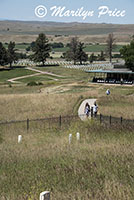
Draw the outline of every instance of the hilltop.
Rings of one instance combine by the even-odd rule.
[[[4,42],[8,42],[11,40],[18,42],[30,42],[34,40],[41,31],[47,35],[48,35],[51,40],[57,41],[61,40],[61,36],[62,37],[62,41],[66,43],[69,39],[71,36],[75,35],[79,36],[82,41],[85,42],[90,42],[94,41],[97,42],[104,43],[106,38],[107,34],[111,33],[111,32],[115,34],[116,40],[119,43],[123,41],[126,43],[130,41],[131,37],[134,33],[134,24],[109,24],[101,23],[103,24],[89,23],[83,23],[73,22],[69,23],[57,22],[52,22],[30,21],[17,21],[1,20],[0,23],[0,41]]]

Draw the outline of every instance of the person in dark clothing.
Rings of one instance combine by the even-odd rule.
[[[87,103],[86,102],[85,109],[85,113],[88,118],[90,110],[90,105]]]

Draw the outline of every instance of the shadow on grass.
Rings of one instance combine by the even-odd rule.
[[[56,67],[60,65],[58,64],[51,64],[47,65],[36,65],[36,67]]]

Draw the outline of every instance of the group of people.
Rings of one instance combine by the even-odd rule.
[[[91,108],[89,104],[88,105],[88,101],[85,106],[85,110],[84,111],[87,117],[88,117],[91,110]],[[93,108],[93,113],[95,117],[96,117],[98,110],[98,106],[95,101],[94,104],[92,108]]]

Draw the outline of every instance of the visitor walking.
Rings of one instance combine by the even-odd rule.
[[[90,105],[87,103],[86,102],[85,109],[85,113],[88,118],[90,110]]]
[[[98,108],[98,106],[95,101],[93,108],[93,112],[95,117],[97,116]]]
[[[110,91],[111,90],[107,89],[106,94],[109,95],[110,95]]]

